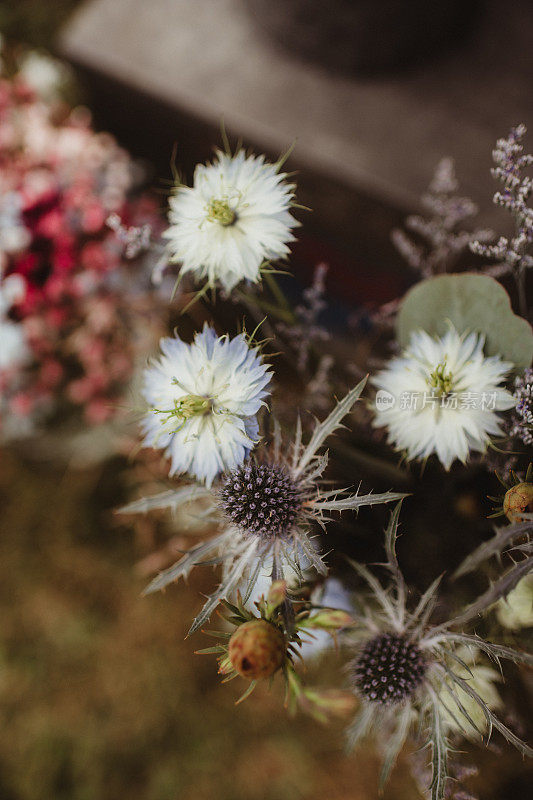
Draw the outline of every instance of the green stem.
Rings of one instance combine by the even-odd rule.
[[[286,316],[288,316],[290,322],[296,322],[296,316],[293,311],[290,304],[285,295],[279,286],[274,276],[269,272],[265,272],[264,275],[265,282],[267,283],[272,294],[279,304],[280,308],[284,309]]]

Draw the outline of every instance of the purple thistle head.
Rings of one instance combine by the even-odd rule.
[[[388,706],[404,702],[412,696],[423,681],[427,667],[427,662],[419,647],[403,635],[394,633],[384,633],[376,636],[368,641],[352,664],[352,676],[356,689],[368,701],[382,705]]]
[[[287,536],[301,509],[302,503],[301,494],[289,472],[284,466],[270,463],[258,464],[250,460],[227,474],[220,491],[220,506],[226,517],[246,534],[258,536],[264,539]]]

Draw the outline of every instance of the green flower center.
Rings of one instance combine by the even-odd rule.
[[[163,421],[164,425],[174,418],[178,420],[180,424],[178,430],[184,425],[186,421],[196,416],[204,416],[212,412],[213,406],[213,400],[208,397],[190,394],[183,397],[178,400],[174,400],[174,407],[170,409],[154,409],[155,413],[163,415],[165,418]]]
[[[224,227],[231,226],[235,221],[237,216],[235,211],[230,206],[227,200],[223,199],[213,199],[208,206],[208,218],[210,221],[217,222]]]
[[[437,396],[443,396],[448,394],[452,391],[454,383],[451,372],[446,372],[446,361],[442,361],[430,375],[428,382],[431,388],[435,389]]]

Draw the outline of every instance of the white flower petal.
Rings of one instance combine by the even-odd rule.
[[[398,357],[391,360],[386,368],[372,379],[375,386],[391,394],[395,401],[391,406],[376,409],[374,426],[388,428],[388,441],[400,451],[405,451],[409,459],[424,459],[435,453],[447,470],[456,459],[465,463],[470,451],[484,452],[490,441],[490,437],[501,434],[500,419],[496,412],[512,408],[515,402],[511,394],[500,385],[512,365],[496,356],[485,358],[483,354],[484,338],[473,332],[461,337],[451,325],[442,338],[433,338],[423,331],[413,333],[408,348]],[[435,401],[430,401],[434,372],[439,367],[443,367],[445,373],[452,380],[452,389],[442,399],[438,393]],[[451,397],[456,397],[456,408],[451,403]]]
[[[206,325],[201,333],[197,333],[192,344],[188,345],[177,337],[161,339],[161,357],[145,370],[143,394],[150,408],[143,421],[144,445],[164,449],[171,460],[170,475],[187,472],[210,485],[219,472],[239,466],[258,440],[257,412],[267,396],[271,375],[256,349],[251,350],[242,334],[230,340],[227,336],[219,338],[214,330]],[[190,396],[209,399],[210,410],[189,415],[179,413],[179,402]]]
[[[196,166],[193,187],[178,186],[169,203],[169,227],[164,234],[168,241],[168,250],[171,261],[181,264],[181,272],[192,272],[198,281],[207,280],[212,286],[219,282],[228,293],[242,280],[256,282],[260,281],[260,268],[265,260],[273,260],[286,256],[289,252],[288,244],[295,239],[291,230],[299,224],[290,213],[294,186],[285,182],[286,174],[277,172],[277,166],[265,162],[264,156],[247,156],[242,150],[232,157],[220,151],[212,164]],[[212,216],[209,209],[213,201],[223,201],[235,214],[234,223],[225,225]]]

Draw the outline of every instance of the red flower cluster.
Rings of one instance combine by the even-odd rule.
[[[131,374],[134,354],[127,298],[139,270],[123,256],[123,242],[107,224],[110,214],[118,215],[126,226],[157,225],[155,204],[149,198],[128,199],[132,186],[132,165],[129,157],[109,134],[94,133],[88,112],[81,110],[68,111],[60,104],[44,103],[21,79],[0,80],[0,277],[18,273],[25,281],[25,296],[11,308],[10,318],[22,325],[32,358],[11,382],[11,392],[4,395],[4,413],[40,421],[62,421],[78,408],[87,422],[98,424],[118,412],[125,385]]]

